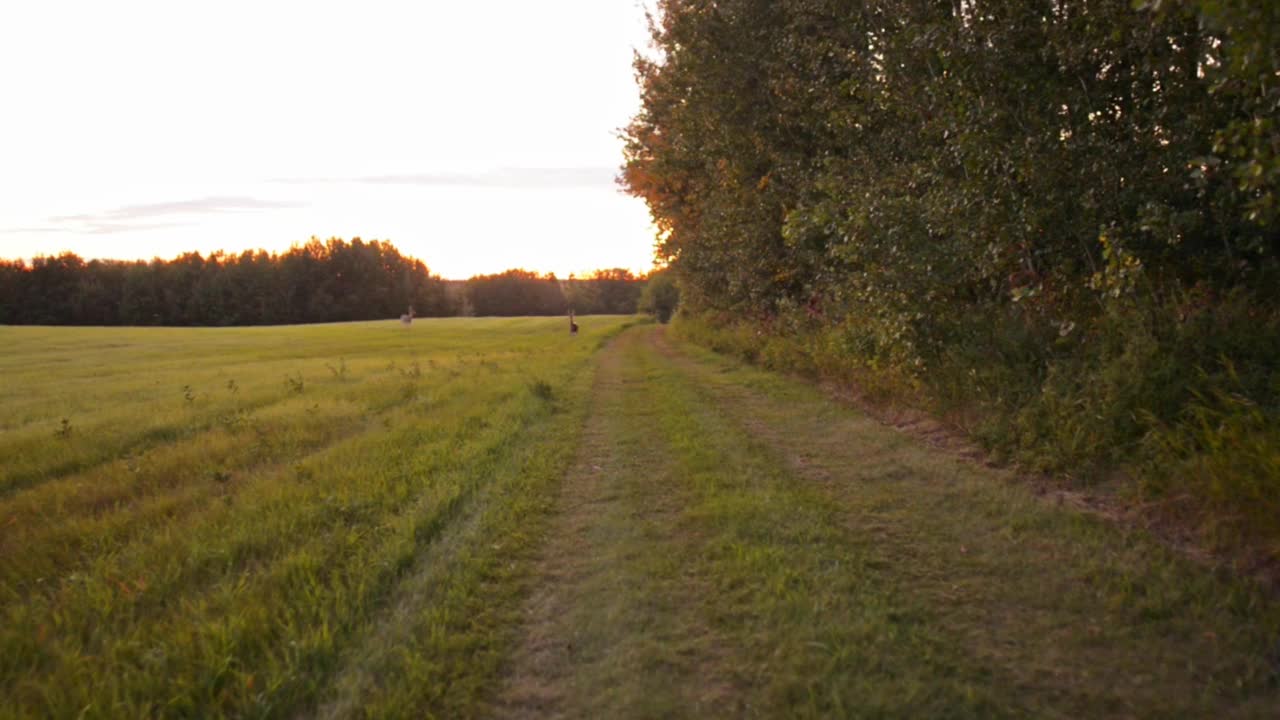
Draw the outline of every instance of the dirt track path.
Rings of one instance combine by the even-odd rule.
[[[535,593],[526,606],[523,636],[508,681],[494,708],[496,717],[605,717],[624,707],[646,715],[703,714],[732,695],[727,687],[708,680],[703,671],[713,671],[717,640],[698,616],[695,606],[707,590],[682,571],[683,559],[698,551],[698,537],[679,521],[680,495],[661,441],[648,427],[658,419],[647,397],[652,389],[635,363],[637,345],[646,342],[644,334],[628,333],[602,352],[589,416],[578,456],[562,487],[551,538],[538,561]]]
[[[537,563],[534,594],[526,606],[520,644],[492,708],[497,717],[829,717],[834,716],[1273,717],[1280,704],[1280,658],[1274,657],[1280,614],[1254,587],[1208,575],[1142,535],[1043,502],[1009,476],[930,448],[830,401],[811,387],[670,341],[661,329],[641,328],[627,332],[602,352],[591,412],[577,459],[562,488],[552,534]]]

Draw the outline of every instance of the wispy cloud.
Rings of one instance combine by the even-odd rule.
[[[127,205],[103,212],[49,217],[50,222],[65,222],[108,223],[114,221],[132,221],[166,216],[212,214],[291,208],[301,206],[297,203],[276,201],[243,196],[215,196],[196,199],[145,204]]]
[[[282,178],[276,182],[305,184],[322,183],[350,183],[354,184],[483,187],[527,189],[605,188],[613,188],[616,169],[608,167],[564,167],[560,168],[504,168],[480,172],[431,172],[373,175],[338,178]]]
[[[55,231],[68,232],[75,232],[87,234],[111,234],[125,232],[136,232],[187,226],[191,223],[177,222],[154,223],[120,222],[83,222],[78,226],[74,223],[68,223],[58,227]]]
[[[197,199],[154,203],[125,205],[101,212],[54,216],[47,218],[47,225],[34,227],[12,228],[2,231],[8,233],[51,233],[64,232],[88,234],[104,234],[161,229],[187,225],[197,216],[249,212],[302,207],[302,203],[268,200],[244,196],[211,196]]]
[[[0,234],[17,234],[40,233],[47,233],[64,232],[60,228],[49,226],[29,226],[25,227],[16,227],[0,229]]]

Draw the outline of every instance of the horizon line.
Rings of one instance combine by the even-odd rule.
[[[463,282],[477,277],[497,275],[512,271],[532,272],[542,276],[552,276],[559,280],[588,278],[591,273],[608,270],[622,269],[641,277],[646,277],[661,268],[655,260],[645,269],[615,265],[570,271],[563,275],[555,270],[543,270],[519,266],[510,266],[495,270],[475,272],[465,277],[449,276],[432,273],[432,265],[424,259],[401,251],[391,240],[365,239],[357,235],[349,239],[334,236],[323,240],[314,235],[309,240],[292,242],[287,249],[277,251],[259,247],[233,251],[221,249],[205,252],[198,250],[183,251],[167,258],[156,254],[149,258],[137,257],[85,257],[72,250],[64,249],[52,253],[21,257],[0,256],[0,263],[22,262],[29,270],[37,258],[56,258],[71,254],[86,264],[93,262],[115,262],[129,264],[141,263],[146,264],[156,261],[171,263],[184,256],[195,254],[206,260],[212,257],[238,257],[247,252],[255,254],[265,253],[272,257],[282,255],[315,241],[325,244],[333,240],[338,240],[350,245],[357,240],[364,244],[376,243],[390,246],[405,259],[421,262],[427,266],[428,273],[442,281]]]

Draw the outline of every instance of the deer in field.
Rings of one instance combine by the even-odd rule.
[[[402,314],[400,317],[400,321],[403,325],[407,326],[411,325],[414,315],[414,308],[411,306],[409,306],[407,314]]]
[[[570,309],[569,316],[569,329],[571,336],[576,336],[577,332],[578,334],[579,327],[574,318],[574,312]]]

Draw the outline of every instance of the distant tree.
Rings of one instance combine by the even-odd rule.
[[[30,267],[21,261],[0,261],[0,322],[18,324],[170,325],[222,326],[351,321],[398,317],[412,307],[417,317],[452,315],[561,315],[572,309],[578,314],[633,314],[645,280],[622,268],[598,270],[585,277],[562,281],[555,276],[518,269],[449,283],[432,274],[422,261],[404,256],[388,242],[313,238],[280,254],[248,250],[239,254],[187,252],[171,260],[132,261],[94,260],[87,263],[73,253],[36,258]]]
[[[23,299],[27,294],[27,281],[29,274],[25,262],[21,260],[8,261],[0,259],[0,324],[21,324],[25,320]]]
[[[97,260],[91,260],[79,275],[78,283],[72,303],[72,322],[79,325],[103,325],[112,324],[119,315],[119,306],[122,295],[125,266],[121,263],[114,263]]]
[[[599,294],[597,286],[585,278],[577,278],[574,274],[570,274],[567,280],[562,283],[562,290],[569,310],[579,314],[589,315],[597,313],[599,304]]]
[[[468,291],[468,281],[462,280],[447,280],[443,282],[446,302],[451,315],[466,317],[475,316],[475,310],[471,303]]]
[[[521,269],[512,269],[499,274],[474,276],[467,281],[467,295],[477,316],[559,315],[568,312],[567,302],[560,284],[554,274],[544,275]]]
[[[652,273],[644,287],[639,302],[639,309],[654,316],[660,323],[666,324],[673,315],[679,303],[679,290],[672,275],[668,271],[663,270]]]
[[[516,316],[525,315],[557,315],[572,311],[578,315],[601,314],[632,314],[636,312],[644,280],[625,269],[598,270],[583,278],[571,275],[565,281],[558,280],[554,274],[543,275],[522,269],[512,269],[499,274],[474,276],[465,282],[465,291],[454,293],[453,307],[461,314],[472,312],[477,315]]]
[[[27,295],[21,300],[26,306],[25,321],[30,324],[51,325],[75,324],[81,276],[85,271],[85,262],[73,253],[63,253],[54,257],[35,257],[26,284]]]
[[[156,286],[156,269],[154,265],[139,261],[126,266],[117,318],[118,324],[129,325],[153,325],[161,323],[160,304]]]
[[[21,261],[0,261],[0,322],[19,324],[170,325],[239,325],[319,322],[397,317],[411,304],[419,316],[445,315],[452,311],[442,283],[421,261],[404,257],[389,242],[331,239],[324,243],[315,238],[280,255],[251,250],[232,257],[220,251],[206,257],[193,251],[173,259],[129,262],[96,260],[87,263],[73,253],[36,258],[30,267]]]
[[[601,314],[633,314],[637,312],[638,303],[643,289],[644,281],[625,269],[615,268],[594,271],[588,278],[587,284],[595,289],[596,304],[592,311]]]

